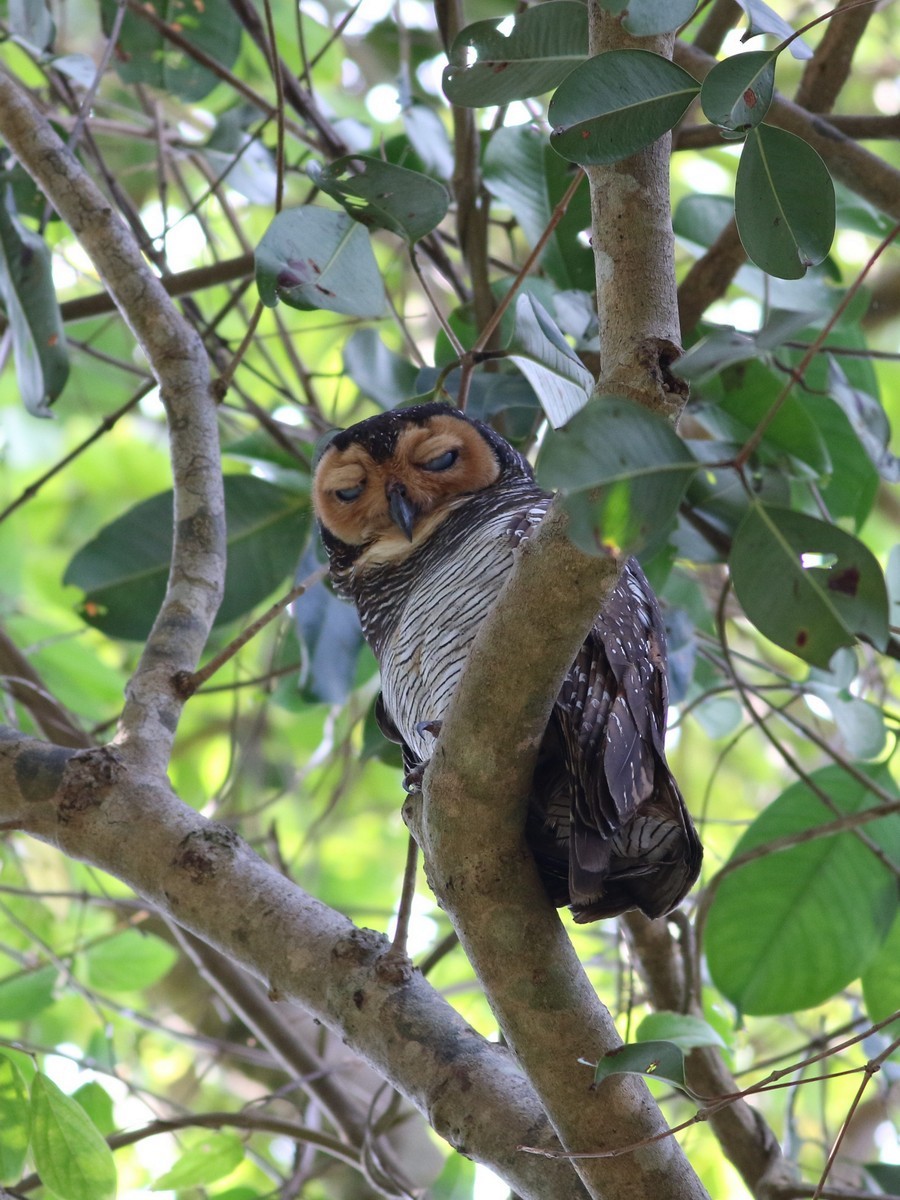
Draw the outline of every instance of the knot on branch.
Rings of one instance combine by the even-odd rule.
[[[59,822],[67,824],[83,812],[101,806],[107,791],[121,780],[127,769],[114,749],[110,747],[98,747],[75,752],[68,757],[62,777],[58,812]]]
[[[240,837],[231,829],[223,824],[211,823],[202,829],[192,830],[181,842],[172,861],[173,867],[186,873],[192,883],[201,885],[214,878],[222,865],[230,864],[240,843]]]

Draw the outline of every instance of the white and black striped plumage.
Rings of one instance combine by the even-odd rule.
[[[381,666],[380,722],[385,733],[402,744],[408,770],[413,771],[431,757],[436,734],[422,726],[439,722],[446,715],[470,645],[514,562],[516,547],[541,521],[552,498],[535,484],[529,463],[492,429],[443,404],[429,404],[380,414],[335,435],[318,462],[313,497],[336,591],[356,604],[364,633]],[[570,905],[579,923],[612,916],[636,907],[652,918],[666,914],[680,903],[698,876],[703,849],[663,753],[667,706],[665,635],[657,602],[638,564],[632,559],[591,629],[561,687],[538,757],[526,834],[552,901]]]

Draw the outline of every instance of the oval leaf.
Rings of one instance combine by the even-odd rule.
[[[19,1179],[26,1154],[30,1136],[30,1113],[28,1091],[24,1078],[15,1063],[5,1055],[0,1054],[0,1146],[0,1184],[10,1184]]]
[[[813,52],[805,42],[794,37],[794,31],[788,23],[763,0],[736,0],[748,17],[749,29],[742,37],[742,41],[746,41],[753,37],[771,33],[782,41],[791,39],[790,52],[797,59],[808,59],[812,57]]]
[[[686,1090],[684,1071],[684,1051],[673,1042],[657,1040],[628,1043],[619,1048],[604,1055],[595,1066],[594,1079],[595,1084],[608,1077],[619,1074],[639,1074],[646,1077],[659,1079],[682,1090]]]
[[[823,161],[814,149],[793,133],[761,124],[749,133],[742,151],[735,184],[735,216],[741,241],[751,260],[763,270],[779,278],[791,279],[803,277],[809,266],[822,262],[830,250],[835,230],[835,200],[833,183]]]
[[[574,542],[589,553],[603,552],[610,547],[635,553],[661,544],[667,537],[686,486],[698,464],[666,419],[620,397],[603,397],[593,400],[562,429],[548,432],[537,461],[537,477],[542,486],[566,493],[570,522],[569,534]]]
[[[549,421],[555,429],[564,424],[588,402],[593,386],[593,377],[568,344],[553,320],[536,298],[523,292],[516,301],[516,325],[514,339],[509,351],[510,358],[519,368],[537,393]]]
[[[898,915],[880,949],[862,976],[862,987],[866,1010],[872,1023],[880,1022],[900,1010],[900,917]],[[900,1032],[900,1026],[889,1027]]]
[[[825,669],[835,651],[863,636],[883,650],[888,636],[888,607],[886,586],[879,564],[869,550],[852,535],[815,518],[783,508],[754,503],[735,534],[729,563],[735,590],[747,616],[760,631],[772,641],[814,665]]]
[[[136,929],[127,929],[91,947],[84,954],[88,981],[91,986],[102,991],[132,991],[150,986],[158,981],[171,969],[178,957],[177,952],[172,946],[153,935],[140,932]]]
[[[676,30],[690,18],[696,7],[696,0],[628,0],[622,22],[623,26],[628,32],[637,37],[658,35]]]
[[[534,6],[516,17],[508,33],[500,32],[499,25],[506,27],[506,21],[487,20],[477,22],[463,29],[454,40],[443,76],[443,90],[452,104],[475,107],[504,104],[514,100],[541,95],[557,86],[588,54],[587,6],[568,0],[555,0]]]
[[[47,965],[34,970],[17,973],[0,981],[0,1020],[6,1021],[27,1020],[54,1002],[56,984],[59,972],[55,966]]]
[[[712,1026],[704,1019],[698,1016],[670,1011],[658,1011],[647,1015],[641,1021],[635,1033],[638,1042],[666,1041],[675,1045],[685,1052],[701,1046],[714,1046],[725,1048],[725,1042]]]
[[[256,281],[262,303],[273,308],[281,299],[291,307],[302,309],[324,309],[349,315],[374,318],[383,315],[386,306],[383,285],[368,236],[364,228],[345,213],[309,206],[282,211],[275,217],[256,249]]]
[[[553,129],[550,145],[564,158],[583,165],[609,163],[623,158],[649,145],[675,125],[701,88],[690,74],[666,58],[643,50],[615,50],[593,57],[572,72],[558,89],[549,105],[548,119]]]
[[[172,492],[164,492],[136,506],[104,528],[74,556],[65,573],[63,582],[81,587],[87,593],[80,609],[83,619],[112,637],[141,640],[148,634],[165,593],[171,554],[172,518]],[[228,557],[224,597],[215,621],[218,626],[245,614],[272,593],[291,573],[310,529],[309,497],[288,492],[253,476],[225,476],[225,494]]]
[[[320,188],[339,202],[353,219],[368,227],[387,229],[413,243],[426,236],[442,221],[449,207],[449,194],[442,184],[418,172],[366,155],[348,155],[338,159],[323,168],[317,165],[311,176]]]
[[[722,879],[711,905],[703,941],[713,981],[742,1013],[759,1016],[785,1013],[819,1004],[842,989],[870,966],[897,913],[896,878],[851,831],[807,841],[748,863]],[[755,848],[832,822],[836,817],[804,782],[797,782],[780,795],[752,824],[735,847],[734,858]],[[816,771],[811,780],[829,796],[839,813],[853,813],[877,805],[869,789],[836,766]],[[900,818],[896,814],[867,824],[864,831],[900,864]],[[881,786],[891,788],[890,776],[883,769],[876,774]]]
[[[775,65],[777,53],[760,51],[734,55],[716,64],[703,81],[700,95],[701,105],[705,114],[710,121],[727,129],[742,131],[759,124],[767,113],[774,93]]]
[[[65,1094],[45,1075],[37,1073],[32,1084],[32,1147],[36,1168],[47,1188],[66,1200],[115,1200],[117,1177],[112,1153],[88,1115],[78,1102]]]
[[[152,1185],[150,1191],[178,1190],[206,1185],[228,1175],[244,1160],[244,1148],[241,1139],[232,1133],[209,1133],[198,1143],[185,1152],[172,1167]]]

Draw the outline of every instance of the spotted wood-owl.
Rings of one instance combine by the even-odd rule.
[[[377,711],[383,733],[401,744],[410,776],[431,758],[439,723],[448,710],[473,639],[513,565],[517,547],[542,520],[553,498],[537,486],[527,460],[486,424],[471,419],[446,404],[431,403],[376,415],[335,435],[320,458],[314,481],[315,508],[336,591],[356,605],[364,634],[380,664],[382,688]],[[680,903],[698,876],[703,850],[664,754],[667,701],[665,634],[657,602],[636,560],[629,559],[614,591],[599,613],[563,682],[539,751],[525,833],[552,902],[571,905],[576,922],[588,922],[638,908],[651,918],[664,915]]]

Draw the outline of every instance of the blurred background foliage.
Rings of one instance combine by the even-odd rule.
[[[697,1036],[720,1044],[742,1087],[789,1066],[785,1084],[755,1100],[805,1177],[815,1182],[860,1083],[859,1070],[891,1044],[883,1029],[840,1051],[833,1047],[900,1009],[897,813],[828,839],[803,840],[802,831],[874,804],[895,804],[900,557],[893,548],[900,515],[887,427],[900,419],[900,276],[894,247],[877,260],[811,360],[747,462],[748,490],[730,466],[892,226],[861,191],[837,185],[837,231],[827,258],[795,281],[735,261],[730,279],[683,330],[692,396],[680,433],[701,463],[648,566],[669,621],[672,689],[671,761],[707,846],[703,886],[685,908],[696,921],[708,1026]],[[471,346],[488,307],[504,294],[574,175],[548,145],[545,96],[473,109],[481,167],[441,89],[447,58],[436,23],[451,10],[413,0],[251,5],[248,0],[137,4],[11,2],[0,20],[2,66],[32,90],[130,225],[230,382],[220,404],[231,558],[227,601],[209,649],[210,658],[292,583],[317,569],[308,489],[315,445],[324,433],[443,384],[455,395],[455,340]],[[4,151],[4,326],[0,380],[0,661],[6,722],[40,734],[46,701],[62,707],[88,742],[112,737],[123,689],[165,584],[170,481],[163,411],[145,363],[74,238]],[[28,839],[9,838],[0,849],[0,1048],[28,1079],[36,1065],[83,1106],[102,1133],[223,1109],[292,1115],[312,1130],[328,1124],[193,968],[183,945],[118,882]],[[235,655],[187,705],[169,774],[181,797],[210,817],[227,822],[307,890],[364,926],[390,928],[406,854],[397,756],[373,726],[376,666],[349,613],[321,585]],[[370,1174],[271,1128],[209,1131],[188,1126],[116,1150],[120,1195],[341,1198],[379,1194]],[[871,587],[890,599],[892,634],[873,638],[859,622],[813,666],[785,648],[785,616],[766,614],[806,548],[805,569],[829,569],[839,545],[805,545],[796,523],[805,516],[855,538],[877,561]],[[730,221],[738,155],[692,108],[676,132],[672,185],[679,279],[683,282]],[[872,6],[835,107],[883,163],[900,169],[897,6]],[[523,290],[544,307],[589,370],[597,366],[586,186],[577,194]],[[335,289],[352,307],[303,307],[280,272],[273,212],[327,210],[338,237],[357,237]],[[900,1192],[897,1054],[891,1056],[855,1111],[832,1181]],[[493,1036],[492,1014],[423,881],[416,901],[409,952],[472,1025]],[[624,1038],[673,1035],[641,1026],[649,1007],[615,924],[570,931]],[[504,361],[474,372],[468,409],[531,449],[545,420],[528,372]],[[451,1153],[407,1115],[403,1168],[437,1200],[504,1197],[498,1181]],[[748,1194],[704,1124],[680,1136],[713,1197]],[[414,170],[420,225],[394,210],[373,218],[382,162]],[[348,1052],[305,1024],[300,1028],[340,1079],[385,1106]],[[725,52],[736,53],[745,21],[736,4],[706,4],[682,32],[690,42],[720,17]],[[263,297],[289,301],[258,311],[252,254],[265,236],[276,241],[276,267],[258,274]],[[507,0],[467,0],[463,24],[510,16]],[[777,89],[795,95],[807,60],[779,56]],[[824,5],[784,0],[778,12],[795,29],[825,11]],[[722,873],[730,858],[781,837],[797,844]],[[759,532],[744,521],[757,499],[787,516]],[[360,201],[352,157],[370,155],[374,191]],[[484,259],[473,267],[471,221],[489,211]],[[688,1119],[695,1107],[659,1084],[672,1123]],[[339,204],[350,193],[369,227],[353,224]],[[15,277],[16,244],[27,249],[28,281]],[[11,1186],[27,1168],[13,1156],[1,1180]],[[30,354],[17,303],[41,351]],[[818,1050],[834,1051],[814,1066],[795,1066]],[[750,622],[728,586],[728,555],[739,596]],[[816,48],[828,23],[804,35]]]

